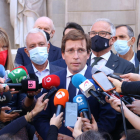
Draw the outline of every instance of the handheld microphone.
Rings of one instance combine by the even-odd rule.
[[[12,72],[14,69],[21,68],[26,71],[27,76],[28,74],[28,72],[25,66],[19,66],[11,70]]]
[[[33,91],[37,91],[39,88],[38,81],[37,81],[33,79],[24,79],[26,80],[22,80],[21,83],[10,83],[0,84],[4,86],[2,87],[6,87],[7,84],[11,90],[12,87],[13,88],[16,90],[22,90],[22,92]]]
[[[42,80],[42,84],[40,84],[40,88],[44,87],[42,88],[47,89],[49,90],[53,88],[54,87],[58,87],[60,84],[60,78],[56,75],[52,74],[54,75],[49,75],[43,78]]]
[[[78,103],[78,109],[79,115],[82,111],[84,118],[86,118],[90,120],[89,115],[88,117],[88,113],[89,109],[87,108],[89,108],[87,99],[85,97],[83,94],[79,94],[81,95],[78,95],[73,98],[73,102],[76,103]]]
[[[20,83],[23,79],[27,79],[27,76],[26,71],[21,68],[19,68],[12,70],[8,75],[8,77],[10,78],[6,79],[5,83]]]
[[[68,90],[64,89],[59,89],[55,95],[54,100],[54,105],[57,106],[56,112],[56,116],[57,116],[61,113],[63,108],[65,108],[66,101],[67,103],[69,100],[69,95]]]
[[[83,79],[84,76],[80,74],[77,75],[76,73],[72,78],[73,79],[73,78],[75,79],[71,81],[73,82],[72,83],[75,87],[79,87],[82,93],[88,98],[88,97],[92,96],[97,99],[100,103],[105,104],[105,101],[101,99],[99,95],[95,92],[96,90],[93,84],[87,79],[84,81],[83,82],[84,77]],[[76,75],[77,78],[74,78]],[[79,86],[78,85],[79,83]]]
[[[5,75],[5,70],[4,66],[0,64],[0,77],[2,77],[2,79]]]
[[[6,92],[1,92],[0,95],[0,105],[2,105],[2,104],[10,102],[12,98],[12,96],[10,92],[10,91]]]

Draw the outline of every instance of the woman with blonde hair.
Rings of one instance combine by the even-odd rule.
[[[14,67],[13,61],[12,60],[11,47],[9,38],[7,34],[3,28],[0,28],[0,64],[4,66],[6,70],[12,70]]]

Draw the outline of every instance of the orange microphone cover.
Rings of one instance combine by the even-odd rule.
[[[58,87],[60,84],[60,78],[56,75],[49,75],[45,77],[42,79],[42,87],[46,89],[52,89],[54,87]]]
[[[64,89],[59,89],[55,95],[54,98],[54,104],[55,106],[60,105],[61,105],[65,108],[66,101],[67,103],[69,100],[69,95],[68,90]]]

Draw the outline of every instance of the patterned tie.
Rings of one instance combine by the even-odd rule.
[[[69,102],[73,102],[73,99],[76,95],[76,89],[73,85],[72,82],[72,78],[73,74],[71,77],[70,75],[71,79],[68,89],[69,95]]]
[[[91,65],[92,68],[95,64],[96,65],[98,64],[96,63],[102,59],[104,58],[101,57],[94,57],[94,61]]]

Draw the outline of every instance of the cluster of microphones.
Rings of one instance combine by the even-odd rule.
[[[0,67],[0,77],[5,77],[5,80],[6,79],[4,84],[2,84],[4,88],[7,84],[11,90],[13,88],[16,90],[25,93],[36,91],[41,88],[47,89],[49,91],[47,95],[44,97],[44,101],[46,99],[52,98],[50,97],[54,96],[54,104],[56,107],[56,116],[58,116],[61,112],[64,107],[65,109],[66,102],[70,101],[69,100],[69,95],[68,90],[64,89],[61,89],[57,90],[57,88],[60,84],[60,78],[56,75],[52,74],[47,76],[42,79],[42,83],[40,84],[39,85],[38,80],[32,79],[30,79],[27,70],[24,66],[20,66],[13,69],[13,70],[6,73],[4,68],[1,64]],[[84,117],[89,119],[90,121],[91,119],[91,115],[89,105],[87,99],[88,97],[92,96],[92,97],[97,99],[101,104],[105,104],[106,103],[104,99],[105,95],[109,98],[111,98],[110,92],[117,96],[119,95],[115,92],[115,88],[112,84],[108,79],[107,76],[109,76],[119,80],[122,80],[119,76],[115,75],[113,71],[105,66],[103,69],[95,67],[94,67],[91,72],[93,74],[92,77],[94,79],[86,79],[83,75],[79,74],[75,74],[72,78],[72,84],[77,88],[83,93],[78,95],[73,98],[73,102],[78,104],[78,113],[82,112]],[[5,103],[10,101],[12,97],[10,91],[6,92],[0,93],[0,104]],[[122,100],[127,104],[131,104],[127,101],[126,101],[122,96]]]

